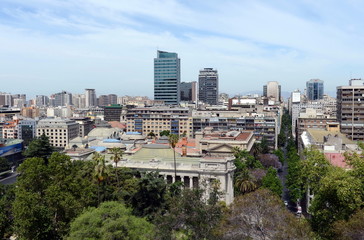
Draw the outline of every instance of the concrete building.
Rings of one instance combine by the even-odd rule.
[[[13,121],[8,121],[3,124],[2,131],[2,138],[7,139],[18,139],[18,128],[19,120],[11,120]]]
[[[44,107],[49,106],[49,97],[44,95],[36,95],[35,105],[38,107]]]
[[[154,58],[154,99],[163,101],[167,105],[175,105],[179,104],[180,100],[180,60],[178,57],[177,53],[174,53],[162,51],[157,50],[157,58]]]
[[[197,96],[197,82],[195,81],[191,82],[182,82],[180,85],[180,91],[181,101],[192,102],[196,102]]]
[[[158,137],[161,131],[166,130],[170,131],[170,133],[180,135],[192,136],[192,122],[191,113],[188,108],[182,108],[160,107],[152,107],[148,108],[136,108],[128,109],[126,117],[127,125],[127,132],[139,132],[145,136],[152,132]]]
[[[79,134],[78,136],[82,138],[88,135],[91,130],[93,129],[94,125],[94,121],[93,121],[88,117],[74,117],[70,119],[72,120],[79,124]]]
[[[105,106],[104,107],[104,120],[107,121],[121,121],[122,107],[121,105],[117,104],[111,104],[113,105]]]
[[[349,82],[350,86],[341,86],[337,87],[337,118],[340,124],[341,128],[341,132],[345,134],[348,138],[354,141],[363,141],[364,139],[364,81],[360,79],[353,79]]]
[[[22,119],[24,120],[20,120],[18,126],[18,139],[22,139],[24,141],[24,145],[27,146],[28,146],[31,141],[36,137],[36,129],[37,121],[33,119]]]
[[[318,79],[312,79],[306,82],[306,95],[308,100],[318,100],[323,99],[324,91],[324,83],[322,80]]]
[[[264,137],[267,141],[271,149],[277,149],[277,137],[280,130],[280,116],[273,112],[260,113],[258,114],[243,113],[235,111],[193,111],[193,132],[197,132],[201,131],[207,127],[212,127],[216,131],[230,131],[234,130],[241,131],[252,131],[256,140],[261,141]]]
[[[217,70],[213,70],[213,68],[205,68],[202,70],[200,70],[199,75],[199,81],[198,85],[199,89],[198,96],[199,101],[212,105],[218,105],[219,87],[218,74]]]
[[[34,107],[35,106],[31,107],[23,107],[21,110],[21,115],[26,118],[36,118],[40,116],[40,111],[38,107]]]
[[[297,130],[296,135],[299,136],[305,131],[309,129],[326,129],[328,124],[336,124],[337,120],[335,116],[322,114],[322,112],[316,109],[307,108],[306,110],[305,108],[305,112],[301,112],[298,118],[297,123]]]
[[[78,137],[79,133],[79,124],[73,120],[69,120],[56,118],[46,118],[48,119],[43,119],[38,122],[37,127],[37,138],[44,134],[48,137],[50,142],[53,147],[63,148],[67,146],[69,142],[69,140]]]
[[[93,107],[97,106],[97,99],[95,89],[85,89],[85,107]]]
[[[281,87],[278,82],[274,81],[270,81],[267,83],[268,84],[263,86],[263,96],[267,97],[268,98],[274,99],[275,102],[280,102],[281,100]]]

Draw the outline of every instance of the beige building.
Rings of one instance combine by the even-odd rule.
[[[69,143],[69,140],[79,136],[79,124],[72,120],[70,120],[55,118],[56,119],[46,118],[48,119],[43,119],[38,122],[37,127],[37,137],[42,136],[40,135],[44,134],[49,137],[50,142],[54,147],[58,147],[62,148],[66,147]]]
[[[241,150],[245,150],[250,151],[255,141],[254,135],[252,131],[211,131],[214,129],[211,127],[206,127],[203,131],[195,133],[196,143],[196,147],[202,154],[206,154],[212,156],[233,156],[233,149],[237,148]]]
[[[137,108],[129,109],[126,114],[127,130],[129,132],[138,132],[146,136],[152,131],[157,137],[161,131],[168,130],[171,134],[184,135],[188,137],[191,137],[193,133],[192,124],[192,119],[191,114],[188,108],[159,107],[152,107],[148,108]]]

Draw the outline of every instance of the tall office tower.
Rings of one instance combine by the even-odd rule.
[[[159,100],[164,101],[165,104],[170,105],[175,105],[179,104],[180,100],[180,60],[178,57],[177,53],[173,53],[157,50],[157,58],[154,58],[154,100]]]
[[[54,105],[52,106],[67,106],[72,105],[72,94],[65,91],[62,91],[62,92],[54,94],[53,93]]]
[[[108,95],[109,103],[110,104],[117,104],[117,95],[115,94],[110,94]]]
[[[307,99],[310,100],[316,100],[323,99],[324,89],[324,83],[322,80],[318,79],[312,79],[306,82],[306,89]]]
[[[196,102],[197,96],[197,82],[195,81],[191,82],[182,82],[180,85],[180,95],[181,101],[194,102]]]
[[[340,124],[341,132],[347,135],[348,138],[354,141],[364,141],[364,85],[364,81],[360,79],[353,79],[349,81],[349,86],[341,86],[337,87],[337,119]]]
[[[38,107],[41,107],[48,106],[49,102],[49,97],[44,95],[36,95],[35,105]]]
[[[95,89],[85,89],[86,93],[85,91],[85,103],[86,107],[93,107],[97,105],[97,101]]]
[[[199,93],[198,95],[199,101],[212,105],[217,105],[218,101],[218,75],[217,70],[213,70],[213,68],[205,68],[202,70],[200,70],[199,77]]]
[[[269,81],[266,86],[265,84],[263,87],[263,96],[270,98],[274,98],[276,102],[282,101],[281,100],[281,87],[277,81]]]

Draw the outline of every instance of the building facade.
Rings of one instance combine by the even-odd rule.
[[[157,58],[154,58],[154,100],[162,100],[165,104],[170,105],[175,105],[179,104],[180,100],[180,60],[178,57],[177,53],[174,53],[162,51],[157,50]]]
[[[267,83],[268,84],[263,86],[263,96],[267,97],[268,98],[272,98],[277,102],[281,101],[281,87],[278,82],[274,81],[270,81]]]
[[[177,108],[155,107],[149,108],[136,108],[128,109],[126,116],[127,122],[127,132],[137,132],[141,133],[145,136],[152,132],[158,137],[160,132],[166,130],[173,134],[181,135],[185,135],[188,137],[192,136],[192,119],[188,108]]]
[[[337,87],[337,119],[340,124],[341,132],[347,136],[350,140],[355,141],[363,141],[364,139],[364,81],[358,79],[354,79],[350,81],[349,86],[341,86]]]
[[[195,102],[196,100],[197,95],[196,94],[197,82],[195,81],[191,82],[182,82],[180,85],[180,93],[181,101],[191,102]]]
[[[25,146],[28,146],[31,141],[36,137],[36,127],[37,123],[36,120],[30,119],[26,119],[28,120],[20,120],[19,124],[18,125],[18,138],[23,140]]]
[[[218,94],[219,96],[218,89],[218,74],[217,70],[213,70],[213,68],[205,68],[202,70],[200,70],[199,77],[199,85],[198,100],[211,105],[217,105],[218,103]]]
[[[97,106],[97,101],[95,89],[85,89],[85,107],[93,107]]]
[[[318,100],[323,99],[324,89],[324,83],[322,80],[318,79],[312,79],[306,82],[306,89],[307,99],[310,100]]]
[[[79,124],[72,120],[60,119],[54,118],[53,119],[49,118],[47,119],[43,119],[38,122],[37,127],[37,137],[39,137],[43,134],[44,134],[48,137],[50,142],[52,146],[60,148],[63,148],[67,146],[69,142],[69,140],[79,136]]]
[[[119,121],[120,123],[122,111],[122,106],[118,104],[111,104],[113,105],[105,106],[104,109],[104,120],[107,121]]]

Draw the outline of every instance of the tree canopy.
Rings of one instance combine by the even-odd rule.
[[[23,153],[24,156],[30,158],[32,157],[47,158],[51,155],[54,150],[53,146],[50,144],[49,139],[48,137],[43,134],[39,137],[40,138],[35,139],[30,143],[28,147]]]
[[[85,211],[71,223],[70,233],[67,239],[69,240],[90,239],[96,239],[105,240],[114,239],[145,240],[153,239],[155,234],[155,227],[145,219],[137,217],[132,215],[132,209],[126,208],[124,204],[117,202],[104,202],[97,208],[91,207]]]

